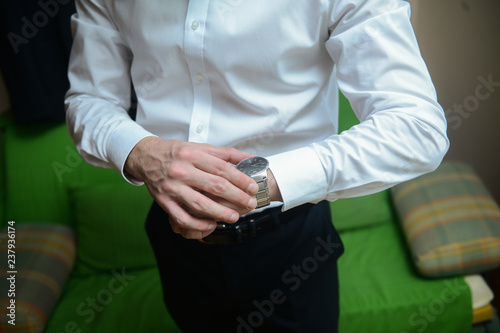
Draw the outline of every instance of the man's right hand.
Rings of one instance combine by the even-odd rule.
[[[170,215],[170,221],[173,231],[189,239],[200,239],[211,233],[216,228],[216,221],[235,223],[241,215],[255,209],[257,203],[254,197],[258,190],[257,184],[249,177],[237,170],[234,166],[240,161],[252,155],[230,148],[217,147],[207,144],[192,143],[176,140],[166,140],[156,137],[146,137],[135,146],[129,155],[125,164],[125,172],[137,179],[144,182],[153,198]]]

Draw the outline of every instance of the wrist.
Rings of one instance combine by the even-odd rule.
[[[155,145],[155,143],[162,140],[161,138],[154,136],[149,136],[140,140],[132,149],[127,157],[124,164],[123,171],[124,176],[130,179],[134,179],[138,180],[143,181],[140,170],[141,162],[151,147]]]
[[[276,201],[283,202],[282,196],[280,190],[273,173],[272,173],[271,169],[268,169],[267,172],[268,184],[271,200],[272,201]]]

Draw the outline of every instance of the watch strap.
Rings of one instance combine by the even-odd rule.
[[[267,181],[267,177],[262,181],[257,183],[259,187],[259,191],[258,192],[255,196],[257,200],[257,207],[255,208],[260,208],[269,205],[271,202],[269,189]]]

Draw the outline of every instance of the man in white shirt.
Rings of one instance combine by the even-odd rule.
[[[266,332],[335,332],[338,319],[338,301],[336,261],[344,249],[330,221],[327,201],[373,193],[435,169],[447,150],[446,121],[409,22],[409,3],[398,0],[326,0],[272,1],[254,0],[147,1],[77,0],[77,14],[73,17],[74,43],[69,72],[71,86],[66,99],[68,128],[83,158],[93,165],[117,169],[133,185],[145,184],[156,202],[147,221],[147,229],[158,260],[167,308],[185,332]],[[260,189],[254,180],[232,166],[253,155],[268,159],[267,182],[271,205],[254,210],[259,204],[254,197]],[[361,123],[338,136],[338,88],[348,98]],[[137,95],[137,113],[135,121],[128,115],[132,84]],[[300,269],[310,258],[314,258],[306,271]]]

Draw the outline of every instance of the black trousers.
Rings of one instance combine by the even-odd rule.
[[[343,252],[343,245],[331,222],[328,202],[320,202],[277,227],[239,244],[227,245],[208,245],[195,240],[187,240],[172,231],[166,213],[155,203],[151,209],[145,226],[158,262],[165,303],[171,315],[183,332],[236,332],[241,333],[264,332],[337,332],[339,307],[337,260]]]

